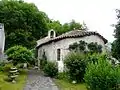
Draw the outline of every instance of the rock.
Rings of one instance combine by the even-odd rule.
[[[73,80],[72,83],[74,84],[78,83],[77,82]]]

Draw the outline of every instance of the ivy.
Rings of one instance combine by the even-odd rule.
[[[69,45],[69,50],[72,51],[79,52],[83,52],[86,53],[84,52],[97,53],[101,53],[102,51],[102,46],[98,44],[97,43],[97,42],[86,43],[86,42],[81,40],[81,41],[73,43],[74,44]]]

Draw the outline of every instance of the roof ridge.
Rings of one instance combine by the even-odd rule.
[[[42,45],[53,41],[57,41],[65,38],[68,38],[81,37],[93,35],[96,35],[103,39],[104,43],[107,43],[107,40],[101,35],[97,32],[93,31],[77,30],[74,30],[67,32],[58,36],[54,38],[47,38],[45,41],[43,38],[43,42],[41,39],[42,42],[39,42],[39,45],[36,46],[38,47]]]

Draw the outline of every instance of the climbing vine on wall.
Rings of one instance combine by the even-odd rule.
[[[101,53],[102,51],[102,46],[98,44],[97,43],[97,42],[86,43],[86,42],[81,40],[81,41],[73,43],[74,44],[69,45],[69,50],[72,51],[79,52],[83,52],[86,53],[84,52],[97,53]]]
[[[101,53],[102,51],[102,46],[97,44],[97,42],[94,43],[92,42],[88,44],[88,48],[91,53]]]

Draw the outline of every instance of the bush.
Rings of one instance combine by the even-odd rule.
[[[89,53],[86,55],[87,64],[88,63],[94,62],[92,63],[98,62],[98,60],[102,59],[106,59],[107,57],[107,55],[106,54],[102,54],[94,53],[93,54]]]
[[[47,60],[43,59],[41,60],[40,61],[40,69],[43,69],[46,64],[47,64]]]
[[[67,72],[62,72],[58,73],[57,79],[58,77],[58,79],[67,80],[69,79],[68,74]]]
[[[82,82],[83,81],[84,73],[85,75],[86,61],[85,54],[79,53],[71,53],[65,58],[64,62],[68,72],[69,76],[71,80],[76,80],[78,82]]]
[[[43,69],[44,73],[49,76],[52,77],[53,77],[57,76],[58,72],[58,69],[56,64],[52,62],[47,61],[47,65],[46,63]]]
[[[11,67],[13,67],[13,64],[11,63],[7,63],[6,65],[5,63],[5,67],[4,65],[2,69],[3,71],[4,72],[9,72]]]
[[[120,68],[118,67],[114,67],[105,59],[99,59],[98,62],[94,63],[92,63],[88,64],[86,71],[85,78],[84,76],[85,82],[86,83],[88,88],[90,89],[88,90],[117,90],[117,86],[120,82]]]
[[[3,71],[3,66],[4,68],[5,64],[4,62],[0,62],[0,71]]]
[[[33,55],[32,51],[26,48],[27,47],[18,46],[14,46],[10,48],[6,51],[6,53],[8,56],[8,60],[13,60],[13,62],[15,65],[19,63],[31,62],[33,59]]]

